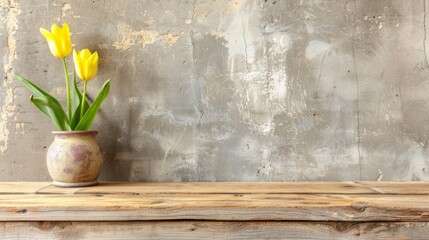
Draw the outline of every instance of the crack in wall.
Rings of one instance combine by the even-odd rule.
[[[201,100],[201,95],[197,89],[196,90],[197,84],[197,78],[196,59],[195,47],[194,32],[190,31],[189,36],[191,44],[192,54],[191,52],[193,73],[192,79],[193,77],[192,84],[192,90],[194,94],[195,98],[194,109],[198,112],[199,116],[198,123],[194,124],[193,123],[195,134],[198,135],[199,130],[202,126],[203,116],[204,118],[204,112],[201,108],[200,104]],[[196,171],[197,179],[201,179],[199,175],[199,158],[200,154],[199,152],[198,143],[196,142],[194,146],[195,148],[195,161],[198,166],[197,167],[198,171]]]
[[[193,9],[192,7],[193,14],[191,20],[192,21],[194,21],[196,14],[195,8],[196,0],[194,0],[193,5]]]
[[[351,45],[352,49],[353,62],[354,72],[356,84],[356,96],[357,116],[357,146],[358,150],[359,166],[359,171],[360,180],[362,180],[362,166],[361,151],[360,144],[361,146],[360,126],[360,116],[359,95],[359,82],[357,73],[356,62],[355,57],[356,59],[355,52],[355,45],[354,47],[355,41],[355,37],[356,33],[355,26],[354,26],[357,22],[356,21],[356,13],[357,9],[356,4],[356,0],[354,0],[354,19],[353,27],[354,29],[352,35],[352,41]]]
[[[427,36],[426,19],[426,0],[423,0],[423,28],[424,32],[423,41],[423,46],[425,62],[425,65],[428,69],[429,67],[429,63],[427,57],[426,44]]]
[[[193,77],[193,85],[192,89],[195,96],[195,103],[194,107],[199,114],[199,120],[196,126],[200,126],[201,128],[203,118],[204,116],[204,112],[202,109],[201,102],[202,97],[200,91],[202,89],[195,89],[199,86],[197,86],[198,76],[196,68],[196,61],[195,48],[195,44],[193,36],[194,32],[191,31],[189,34],[190,39],[192,48],[192,57]]]
[[[196,61],[197,57],[196,52],[195,37],[196,32],[190,31],[189,36],[191,44],[191,48],[192,70],[193,77],[192,84],[192,90],[194,94],[195,98],[194,109],[195,107],[196,113],[200,116],[195,119],[195,123],[190,124],[193,127],[195,136],[199,136],[198,135],[202,127],[204,115],[204,111],[202,103],[202,97],[201,86],[199,82],[200,77],[197,71],[197,66]],[[194,171],[195,178],[199,180],[201,179],[200,154],[199,145],[198,140],[194,142],[195,155],[194,164],[192,164]],[[186,128],[188,127],[188,124]]]
[[[244,23],[244,15],[246,12],[246,6],[244,6],[244,10],[242,14],[242,32],[244,44],[245,53],[246,69],[249,70],[248,55],[248,46],[246,38],[246,29]]]

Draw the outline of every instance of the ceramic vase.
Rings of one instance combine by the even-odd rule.
[[[97,180],[101,172],[104,160],[104,158],[102,150],[96,139],[97,131],[53,131],[54,139],[47,152],[47,166],[49,173],[53,180],[53,185],[60,187],[80,187],[96,185],[98,182]]]

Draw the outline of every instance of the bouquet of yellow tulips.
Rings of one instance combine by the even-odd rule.
[[[73,49],[73,58],[76,72],[73,76],[73,86],[70,87],[69,75],[67,70],[66,57],[71,54],[72,50],[69,27],[65,22],[61,28],[55,24],[53,24],[50,31],[40,27],[40,31],[47,41],[51,52],[56,58],[61,58],[63,63],[65,76],[67,95],[67,107],[68,113],[66,114],[59,101],[36,85],[18,74],[16,74],[17,78],[33,93],[30,98],[31,102],[40,110],[49,117],[50,117],[58,129],[62,131],[81,131],[89,129],[101,105],[107,96],[110,88],[110,79],[104,83],[95,100],[91,104],[87,99],[86,94],[87,82],[96,76],[98,68],[98,52],[91,53],[87,48],[77,52]],[[83,82],[83,92],[79,90],[76,80],[76,73]]]

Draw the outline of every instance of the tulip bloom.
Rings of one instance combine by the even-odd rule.
[[[84,49],[76,53],[75,49],[73,52],[73,56],[76,72],[80,79],[81,78],[85,82],[90,80],[96,76],[98,69],[98,54],[96,50],[92,55],[91,53],[88,49]]]
[[[86,97],[86,90],[87,82],[96,76],[98,69],[98,54],[96,50],[92,55],[89,49],[83,49],[77,53],[74,49],[73,52],[73,56],[76,72],[77,74],[84,82],[83,96],[81,106],[81,115],[83,118],[85,112],[84,108],[84,104]]]
[[[55,23],[51,27],[51,31],[49,31],[43,28],[40,28],[40,31],[46,39],[48,43],[51,52],[55,57],[60,58],[64,58],[70,54],[72,50],[72,46],[70,38],[70,34],[69,27],[67,23],[64,23],[62,27],[63,28],[58,27]]]

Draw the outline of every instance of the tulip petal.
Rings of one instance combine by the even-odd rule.
[[[83,79],[82,72],[83,68],[82,70],[82,60],[78,53],[77,54],[75,50],[73,50],[73,58],[76,72],[79,78]]]
[[[89,80],[95,77],[96,74],[98,69],[98,53],[95,51],[86,61],[86,68],[87,80]]]
[[[87,81],[91,79],[92,72],[91,59],[90,61],[91,55],[90,58],[84,60],[84,73],[83,73],[85,77],[86,82]]]
[[[40,31],[43,36],[44,36],[47,41],[53,41],[53,37],[51,33],[51,31],[50,33],[47,29],[43,28],[40,28]]]
[[[98,62],[99,58],[98,53],[96,50],[93,54],[94,56],[93,61],[93,65],[97,65],[98,67]]]
[[[67,56],[71,53],[72,49],[72,46],[70,38],[70,32],[69,27],[67,23],[64,23],[61,30],[61,38],[62,50],[64,55]]]
[[[84,49],[79,52],[79,57],[80,55],[81,59],[85,61],[87,59],[91,56],[91,53],[89,49]]]
[[[65,22],[62,26],[62,35],[65,36],[70,36],[69,25],[66,23]]]
[[[96,50],[93,55],[94,55],[92,62],[92,65],[93,73],[91,78],[93,78],[97,75],[98,69],[98,59],[99,61],[98,53]]]
[[[40,28],[40,31],[47,41],[48,43],[48,45],[52,54],[57,57],[61,57],[59,51],[58,53],[57,44],[55,37],[52,33],[47,30],[43,28]]]
[[[52,24],[51,29],[51,33],[55,36],[59,36],[61,34],[61,30],[58,25],[54,24]]]

